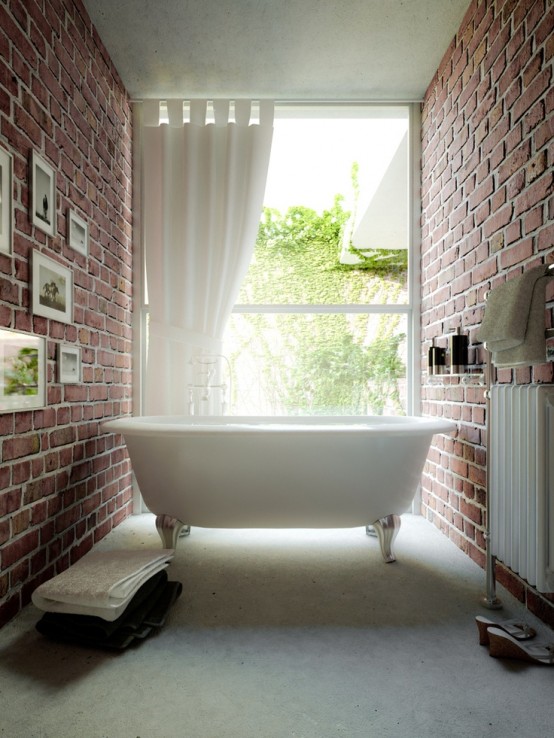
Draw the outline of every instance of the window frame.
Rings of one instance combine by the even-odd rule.
[[[416,103],[320,104],[288,103],[275,105],[275,118],[300,118],[343,117],[346,109],[349,117],[367,117],[367,110],[380,108],[385,116],[393,108],[401,108],[408,111],[408,281],[407,286],[408,298],[406,303],[378,304],[283,304],[277,303],[235,304],[232,314],[399,314],[405,316],[407,329],[406,344],[406,415],[420,414],[420,392],[418,379],[420,375],[420,353],[418,349],[420,342],[420,219],[421,215],[420,192],[421,170],[420,166],[421,156],[420,131],[421,127],[420,106]]]
[[[418,415],[421,411],[420,373],[421,365],[419,346],[421,342],[420,314],[421,310],[420,289],[421,201],[421,102],[355,103],[330,102],[324,103],[276,102],[276,111],[281,115],[285,109],[290,117],[305,117],[308,113],[316,118],[323,108],[334,111],[339,117],[347,106],[350,114],[355,107],[363,114],[370,107],[389,108],[399,106],[408,108],[409,121],[408,144],[409,149],[408,254],[408,302],[404,305],[341,305],[339,310],[329,305],[290,306],[270,305],[235,305],[232,312],[301,312],[305,309],[314,313],[318,307],[323,312],[405,313],[408,328],[406,372],[407,392],[407,405],[406,410],[409,415]],[[134,311],[133,334],[133,412],[137,415],[143,415],[147,325],[149,312],[146,289],[145,268],[145,253],[143,241],[142,218],[141,155],[142,145],[142,104],[134,104],[133,109],[133,126],[135,133],[133,140],[133,206],[134,216],[133,239],[138,248],[133,267],[133,282],[138,304]]]

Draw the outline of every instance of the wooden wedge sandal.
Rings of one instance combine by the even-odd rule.
[[[488,629],[490,657],[501,658],[517,659],[544,665],[554,666],[554,643],[539,643],[525,644],[519,641],[504,631],[497,628],[492,627]]]
[[[500,622],[495,622],[483,616],[476,616],[475,618],[479,633],[479,641],[480,645],[489,646],[488,628],[494,627],[502,630],[518,640],[527,640],[536,636],[536,631],[523,621],[516,619],[507,620]]]

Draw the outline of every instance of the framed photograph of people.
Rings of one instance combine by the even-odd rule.
[[[73,384],[81,382],[81,348],[64,344],[58,346],[57,366],[58,372],[58,381],[61,383]]]
[[[43,407],[46,403],[46,339],[42,336],[38,336],[5,328],[0,328],[0,413],[31,409]]]
[[[73,323],[73,275],[71,270],[38,251],[34,249],[32,260],[32,312],[37,315],[67,323]]]
[[[31,175],[31,223],[51,236],[56,234],[56,188],[55,173],[53,169],[37,152],[33,151],[31,161],[32,170]]]
[[[68,209],[68,241],[71,248],[86,256],[88,255],[88,241],[89,237],[88,230],[88,225],[74,210]]]
[[[11,155],[0,146],[0,253],[12,254],[13,205],[12,201],[13,175],[13,160]]]

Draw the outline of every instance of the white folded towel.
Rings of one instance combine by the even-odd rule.
[[[485,314],[480,328],[477,334],[477,339],[484,342],[493,355],[492,360],[497,367],[514,367],[546,362],[545,319],[545,294],[547,278],[552,275],[546,266],[542,265],[529,270],[490,291],[485,308]]]
[[[32,594],[32,601],[38,608],[46,611],[96,615],[107,620],[114,620],[120,615],[139,588],[152,576],[167,567],[174,554],[172,549],[132,551],[124,550],[91,552],[65,571],[40,585]]]

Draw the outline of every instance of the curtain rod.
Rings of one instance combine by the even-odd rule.
[[[392,106],[418,104],[423,103],[423,99],[407,100],[289,100],[287,99],[283,100],[273,99],[275,106],[344,106]],[[149,98],[130,98],[130,104],[141,103],[146,99],[158,99],[162,100],[175,99],[191,100],[196,99],[204,99],[199,97],[189,96],[160,96]],[[208,100],[219,99],[228,99],[232,100],[241,99],[245,99],[238,96],[223,97],[211,96],[205,96]],[[273,98],[265,97],[254,96],[246,99],[259,100],[270,100]]]

